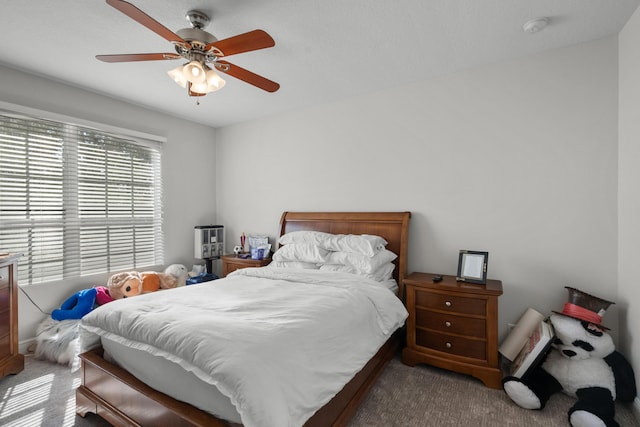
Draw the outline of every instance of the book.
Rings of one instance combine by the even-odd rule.
[[[510,368],[510,372],[511,376],[521,378],[528,370],[533,368],[539,364],[548,351],[553,341],[554,335],[552,326],[547,321],[541,321],[533,331],[518,354],[513,361]]]
[[[499,351],[505,358],[512,362],[516,357],[540,322],[544,321],[545,317],[533,308],[528,308],[518,321],[500,346]]]

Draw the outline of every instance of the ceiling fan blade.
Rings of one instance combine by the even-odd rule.
[[[191,48],[190,44],[179,36],[133,5],[123,0],[106,0],[106,3],[148,28],[167,40],[171,42],[183,45],[187,48]]]
[[[96,55],[97,59],[102,61],[111,63],[120,62],[145,61],[158,60],[171,60],[183,58],[179,55],[174,53],[145,53],[143,54],[124,54],[102,55]]]
[[[219,71],[244,81],[268,92],[274,92],[281,88],[279,84],[228,62],[219,60],[214,64],[216,69]]]
[[[230,56],[235,54],[247,52],[275,46],[275,42],[271,36],[262,30],[254,30],[249,32],[211,43],[206,46],[204,50],[208,50],[213,47],[214,48],[222,54],[217,56]]]

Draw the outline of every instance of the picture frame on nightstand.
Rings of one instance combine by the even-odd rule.
[[[478,284],[486,284],[488,257],[488,252],[463,250],[460,250],[459,255],[459,259],[456,280],[461,281]]]

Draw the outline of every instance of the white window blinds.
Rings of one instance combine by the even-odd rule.
[[[35,118],[18,116],[0,110],[0,252],[22,253],[18,274],[21,285],[46,282],[98,273],[105,273],[163,264],[161,158],[161,143],[141,140],[84,127]]]

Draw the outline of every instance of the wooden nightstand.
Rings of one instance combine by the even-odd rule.
[[[268,265],[271,261],[271,257],[260,260],[254,260],[250,258],[245,259],[237,257],[235,254],[230,255],[222,255],[222,273],[223,277],[236,270],[244,268],[253,267],[260,267]]]
[[[457,282],[455,276],[442,275],[443,281],[433,282],[435,274],[423,273],[412,273],[403,281],[406,292],[406,305],[409,315],[407,322],[407,344],[402,353],[402,362],[412,367],[419,363],[425,363],[445,369],[471,375],[479,379],[488,387],[500,389],[502,376],[499,365],[498,344],[498,297],[503,293],[501,280],[487,280],[486,286],[462,282]]]
[[[5,256],[0,257],[0,377],[21,372],[24,368],[24,356],[19,354],[18,331],[18,300],[17,263],[22,254],[10,254]]]

